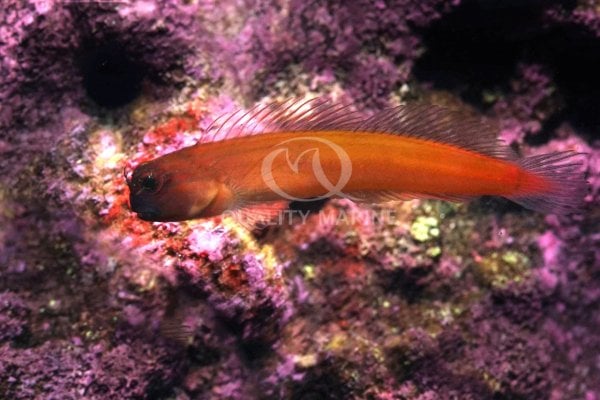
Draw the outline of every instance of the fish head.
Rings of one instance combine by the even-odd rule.
[[[130,192],[130,207],[142,219],[148,221],[179,221],[191,219],[208,217],[218,214],[214,203],[218,203],[217,199],[221,197],[222,185],[208,173],[203,174],[201,169],[192,171],[189,165],[179,165],[166,157],[162,157],[155,160],[141,164],[136,168],[127,180]]]

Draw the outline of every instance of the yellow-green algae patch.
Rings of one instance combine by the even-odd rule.
[[[410,228],[410,233],[413,238],[414,239],[420,242],[424,242],[430,240],[439,236],[440,232],[437,219],[433,217],[429,216],[418,216],[412,224]]]
[[[475,264],[478,277],[486,284],[495,287],[504,287],[510,283],[519,283],[526,279],[530,274],[530,259],[524,254],[520,252],[512,250],[502,252],[493,252],[486,256],[482,257],[481,261]]]

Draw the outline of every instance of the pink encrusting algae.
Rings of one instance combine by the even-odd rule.
[[[122,177],[115,177],[113,190],[119,194],[106,211],[102,212],[104,222],[118,229],[128,237],[128,245],[153,253],[162,266],[170,266],[164,273],[173,283],[184,279],[187,285],[193,285],[208,293],[211,304],[227,318],[237,318],[244,332],[244,340],[259,340],[272,341],[286,311],[285,306],[286,290],[282,280],[281,269],[269,247],[259,248],[242,228],[238,227],[231,221],[221,219],[204,223],[193,223],[181,225],[167,223],[152,225],[142,222],[130,213],[127,196],[123,194],[125,181]],[[206,111],[207,106],[198,100],[189,103],[183,114],[173,116],[149,130],[143,136],[134,159],[125,161],[126,168],[130,168],[146,160],[158,148],[166,152],[189,143]],[[255,318],[265,307],[271,310],[268,317]],[[214,106],[219,107],[219,100]]]

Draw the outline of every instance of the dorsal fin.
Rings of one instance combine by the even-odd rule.
[[[301,131],[336,130],[352,131],[357,125],[365,120],[365,115],[355,110],[352,104],[337,104],[328,98],[318,97],[310,99],[292,99],[282,102],[274,102],[266,104],[260,104],[248,110],[240,110],[220,116],[206,130],[207,134],[197,143],[204,143],[224,140],[228,138],[286,131],[290,132]]]
[[[397,134],[452,145],[487,155],[492,157],[506,159],[514,159],[515,155],[510,148],[497,138],[498,128],[493,124],[481,118],[471,116],[459,111],[454,111],[440,106],[420,103],[416,104],[404,105],[386,109],[376,113],[364,121],[353,130],[358,131],[371,131]]]
[[[198,143],[218,141],[234,137],[279,132],[318,131],[354,131],[395,134],[452,145],[497,158],[514,159],[514,153],[497,138],[498,130],[496,126],[480,118],[471,116],[436,105],[424,104],[403,105],[378,111],[370,116],[356,110],[355,105],[337,103],[330,99],[320,97],[306,100],[291,99],[283,102],[275,102],[264,105],[257,105],[248,111],[240,110],[217,119],[213,125],[207,129],[208,134]]]

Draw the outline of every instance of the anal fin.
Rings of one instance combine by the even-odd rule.
[[[274,222],[278,221],[278,218],[287,207],[289,202],[285,201],[276,201],[278,202],[258,203],[252,203],[241,206],[230,212],[230,214],[235,221],[246,229],[251,230],[257,227],[271,224]]]
[[[426,193],[402,192],[386,191],[377,191],[353,193],[353,197],[352,200],[359,203],[367,203],[371,204],[376,203],[383,203],[403,201],[408,201],[416,199],[431,199],[448,201],[453,202],[463,202],[473,199],[469,196],[453,195],[454,194]]]

